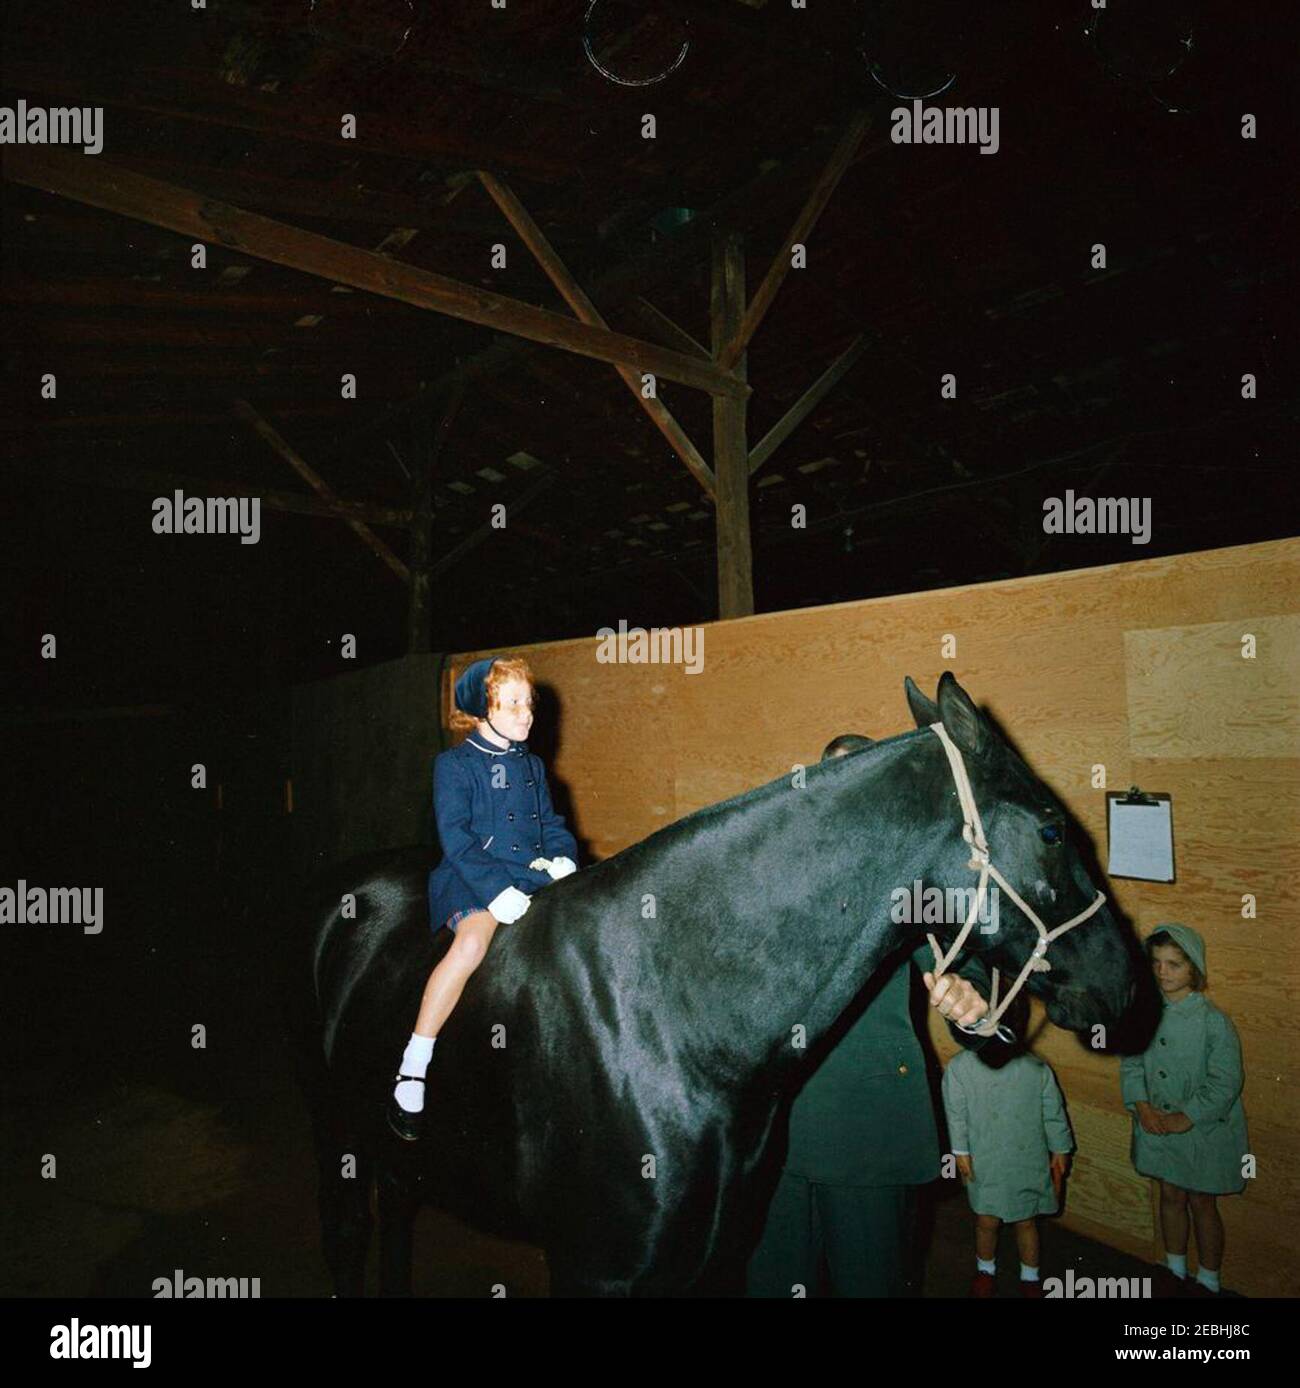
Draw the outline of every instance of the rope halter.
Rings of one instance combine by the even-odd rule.
[[[1051,942],[1094,914],[1107,899],[1101,890],[1091,904],[1068,921],[1049,931],[1035,911],[1016,891],[992,862],[981,820],[961,753],[940,721],[928,726],[938,737],[947,755],[964,818],[962,837],[972,851],[967,867],[980,874],[977,892],[966,922],[945,956],[932,932],[927,936],[935,957],[934,979],[942,977],[961,949],[984,906],[990,877],[1035,925],[1039,938],[1013,985],[999,1004],[999,972],[994,966],[990,1014],[974,1025],[952,1023],[967,1034],[990,1036],[996,1033],[1006,1042],[1015,1039],[1009,1029],[997,1024],[1032,972],[1046,972],[1051,967],[1046,955]]]

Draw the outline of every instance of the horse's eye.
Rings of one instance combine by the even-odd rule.
[[[1050,845],[1059,845],[1062,841],[1063,836],[1059,827],[1053,824],[1048,824],[1040,827],[1040,835],[1044,842]]]

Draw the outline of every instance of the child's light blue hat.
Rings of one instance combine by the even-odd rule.
[[[1191,927],[1181,923],[1159,924],[1150,934],[1166,933],[1171,939],[1187,956],[1200,972],[1203,978],[1207,975],[1205,945],[1202,935]]]

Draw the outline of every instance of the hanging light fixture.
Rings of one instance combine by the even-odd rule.
[[[967,8],[956,8],[951,0],[932,0],[918,4],[916,0],[866,0],[859,51],[873,83],[894,98],[907,101],[933,99],[948,90],[957,79],[956,55],[960,49],[963,29],[970,17]]]
[[[1171,114],[1185,114],[1187,107],[1174,104],[1156,86],[1170,80],[1183,68],[1194,48],[1196,4],[1189,0],[1109,0],[1105,8],[1092,10],[1083,31],[1105,72],[1116,82],[1142,92]]]
[[[414,0],[384,0],[382,5],[359,5],[356,0],[309,0],[307,27],[312,36],[329,45],[357,50],[380,57],[394,58],[405,45],[414,24]]]
[[[662,82],[680,67],[690,49],[689,20],[651,10],[641,11],[634,17],[624,12],[621,17],[616,17],[619,6],[606,0],[590,0],[584,19],[582,43],[588,61],[606,80],[625,87],[648,87]]]

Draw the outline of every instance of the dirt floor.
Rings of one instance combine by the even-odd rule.
[[[266,942],[281,923],[238,893],[216,893],[197,908],[162,867],[132,908],[129,885],[114,892],[115,916],[97,938],[38,926],[5,941],[6,985],[14,994],[0,1032],[7,1059],[0,1094],[5,1120],[0,1146],[5,1235],[0,1244],[0,1295],[150,1297],[155,1279],[173,1276],[258,1278],[261,1297],[325,1297],[331,1291],[319,1251],[310,1129],[285,1050]],[[424,1210],[417,1225],[415,1292],[422,1296],[485,1296],[499,1283],[513,1296],[545,1297],[549,1279],[541,1251],[481,1236],[434,1210]],[[924,1271],[920,1291],[927,1297],[965,1296],[973,1265],[972,1217],[960,1191],[937,1182],[922,1204]],[[1149,1276],[1150,1267],[1044,1221],[1044,1275]],[[1004,1231],[999,1290],[1014,1296],[1017,1265],[1013,1241]],[[203,1048],[193,1046],[194,1027],[205,1028]]]

